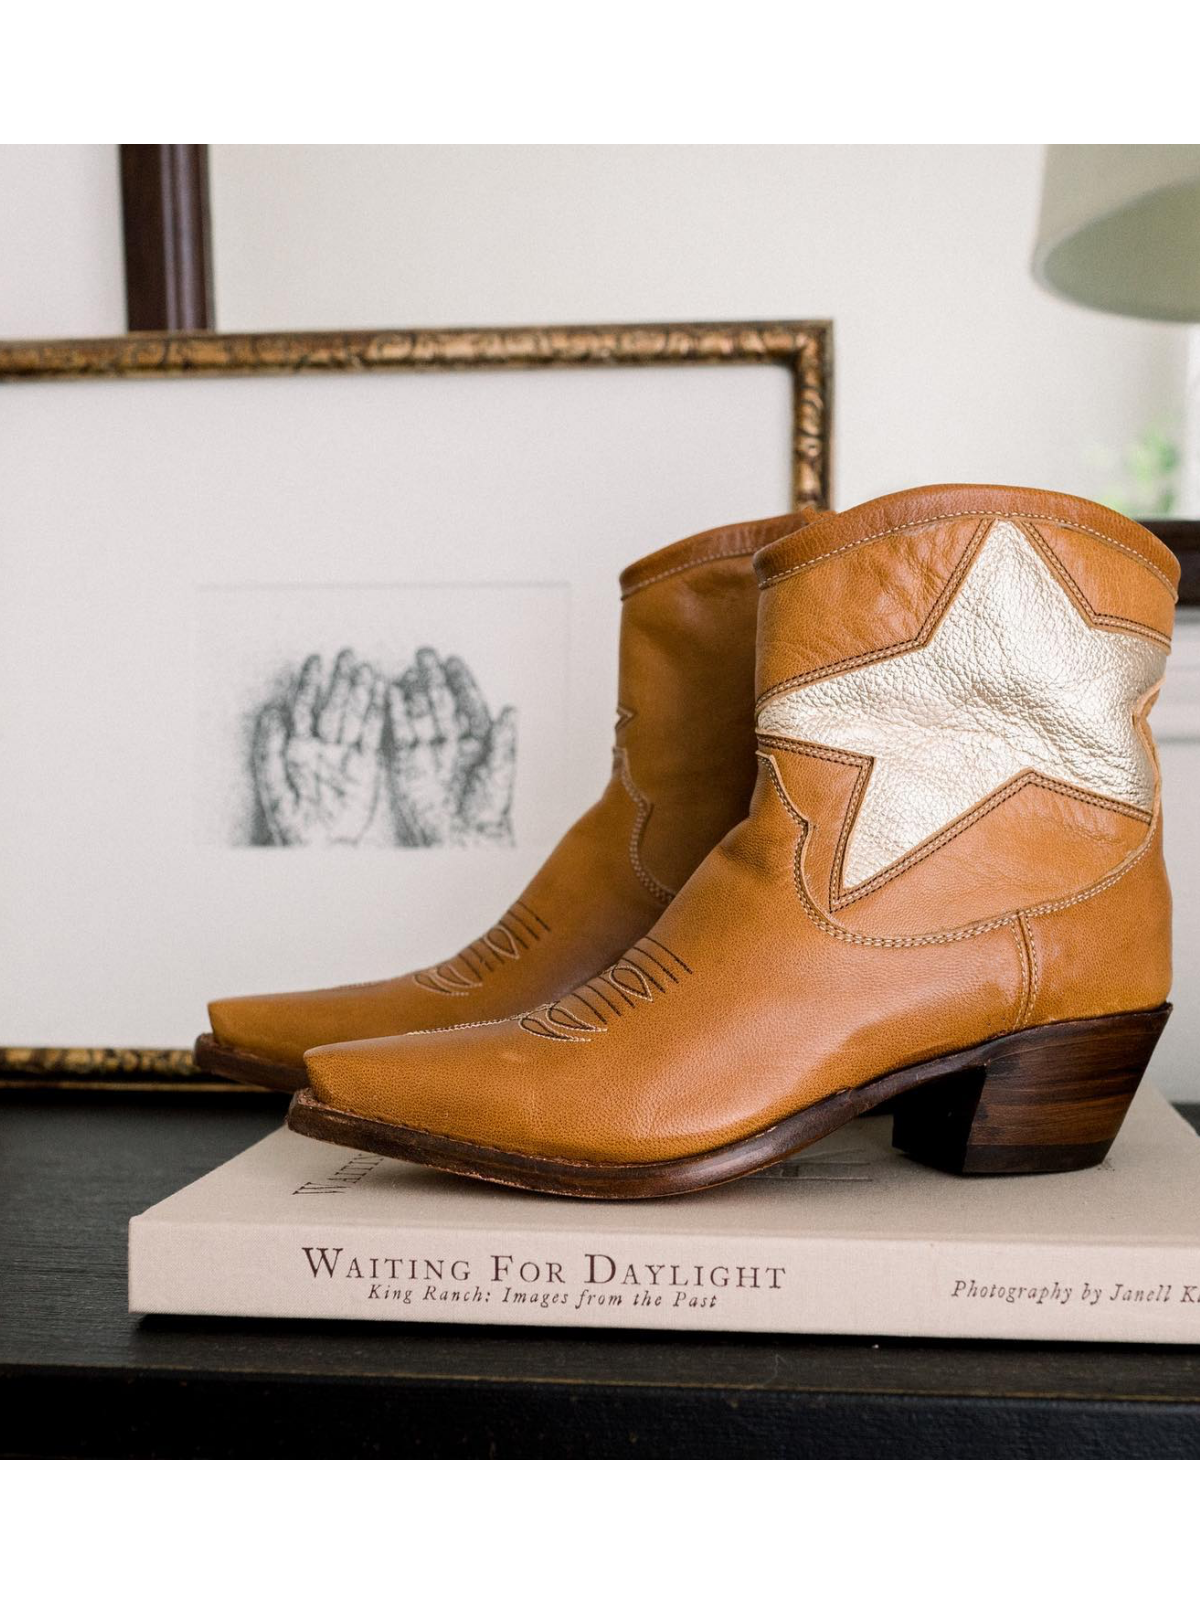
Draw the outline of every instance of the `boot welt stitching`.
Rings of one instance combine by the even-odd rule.
[[[760,587],[765,588],[856,547],[897,533],[910,531],[965,517],[980,516],[1005,520],[1006,516],[1021,516],[1025,513],[1000,513],[965,510],[891,526],[879,532],[863,536],[833,550],[775,574],[760,583]],[[1169,578],[1149,559],[1122,542],[1087,525],[1051,516],[1041,516],[1031,513],[1037,521],[1084,533],[1116,549],[1144,567],[1167,588],[1173,599],[1177,599],[1177,590]]]
[[[522,899],[520,899],[513,903],[518,905],[532,917],[540,926],[544,931],[548,932],[552,931],[550,927],[538,913]]]
[[[848,803],[831,879],[830,910],[836,911],[876,891],[933,854],[1025,786],[1032,784],[1068,798],[1144,822],[1152,830],[1157,813],[1071,786],[1028,768],[943,831],[847,895],[835,896],[832,891],[835,882],[840,881],[839,866],[861,788],[857,785]],[[849,765],[870,762],[870,758],[855,758],[830,751],[826,756],[821,747],[790,742],[777,736],[763,736],[758,743],[771,749],[792,750]],[[783,785],[773,758],[759,750],[757,759],[770,769],[773,782],[793,819],[807,828],[807,821],[795,806]]]
[[[648,972],[637,963],[633,962],[628,954],[622,958],[623,962],[642,974],[660,993],[667,993],[664,986],[653,973]]]
[[[593,980],[588,980],[583,986],[584,988],[591,989],[604,1004],[608,1006],[613,1013],[618,1016],[622,1014],[620,1008],[610,998],[597,988]]]
[[[1023,1025],[1028,1014],[1032,996],[1031,971],[1026,927],[1023,919],[1019,913],[1012,927],[1016,943],[1021,970],[1021,984],[1020,997],[1013,1028],[1020,1029]]]
[[[610,975],[611,969],[607,969],[602,973],[598,974],[596,981],[606,981],[628,1011],[635,1009],[635,1003],[631,996],[614,983]],[[619,1015],[623,1015],[620,1004],[613,1007]]]
[[[514,909],[511,908],[507,914],[528,936],[536,942],[540,941],[540,934],[527,922],[523,918],[518,917]]]
[[[637,950],[644,958],[652,961],[672,983],[678,984],[680,980],[667,966],[663,961],[652,952],[645,950],[639,942],[630,948]]]
[[[1025,918],[1024,928],[1029,949],[1031,966],[1031,978],[1030,997],[1027,1018],[1033,1016],[1040,989],[1040,966],[1037,940],[1031,923]]]
[[[536,1037],[555,1042],[583,1042],[585,1038],[609,1031],[611,1024],[575,989],[569,997],[584,1002],[600,1019],[600,1027],[582,1023],[566,1007],[566,997],[546,1006],[537,1007],[519,1017],[520,1028]],[[632,960],[628,953],[599,976],[626,1000],[629,1010],[636,1012],[638,1000],[652,1003],[657,999],[650,986],[664,996],[670,992],[654,976]],[[621,980],[619,974],[623,967],[640,975],[644,986],[636,984],[631,988]],[[552,1014],[556,1011],[572,1020],[564,1021]],[[618,1019],[627,1014],[613,1007]],[[584,985],[599,993],[593,982]]]
[[[786,809],[798,826],[801,835],[795,847],[793,881],[806,914],[822,932],[846,942],[877,948],[912,948],[935,944],[958,942],[1011,924],[1017,912],[1010,913],[944,933],[894,937],[861,935],[844,928],[827,918],[810,896],[805,883],[802,862],[803,850],[810,831],[807,821],[795,808],[783,787],[773,763],[767,757],[759,757],[768,764],[773,785]],[[1141,861],[1148,851],[1158,831],[1161,812],[1157,811],[1143,841],[1121,865],[1089,888],[1075,895],[1021,909],[1027,918],[1052,914],[1088,900],[1112,887]]]
[[[1151,626],[1120,615],[1096,611],[1072,575],[1040,534],[1035,523],[1027,519],[1014,517],[1012,521],[1026,536],[1071,596],[1084,617],[1092,626],[1113,627],[1142,635],[1170,650],[1172,642],[1170,637]]]
[[[641,581],[627,588],[622,595],[623,600],[644,589],[675,575],[702,565],[724,560],[741,558],[754,555],[760,547],[753,545],[746,547],[740,547],[696,558],[672,567],[650,578]]]
[[[512,913],[505,913],[505,916],[501,918],[497,926],[503,928],[509,935],[526,952],[530,947],[525,938],[512,927],[510,927],[506,918],[510,917]]]
[[[525,1031],[534,1037],[550,1042],[583,1043],[596,1033],[607,1030],[589,1027],[585,1030],[556,1032],[552,1030],[562,1026],[545,1018],[545,1027],[539,1027],[532,1025],[539,1020],[533,1013],[527,1013],[518,1018],[518,1025]]]
[[[461,998],[466,991],[472,991],[482,986],[488,975],[501,969],[504,961],[518,961],[532,946],[508,922],[509,917],[535,942],[540,942],[542,936],[534,931],[510,908],[487,933],[460,951],[457,956],[434,967],[423,969],[412,974],[413,981],[427,990],[449,998]],[[460,962],[470,976],[464,977],[455,967]],[[497,937],[500,933],[509,941],[508,947]],[[530,907],[524,907],[531,917],[538,916]],[[550,931],[548,925],[538,918],[546,932]]]
[[[633,782],[629,769],[627,752],[622,749],[619,753],[622,784],[636,808],[635,822],[629,839],[629,859],[635,875],[652,896],[662,904],[669,904],[674,897],[674,893],[654,877],[645,867],[641,859],[641,844],[653,807]]]
[[[489,1027],[505,1023],[518,1021],[524,1013],[515,1013],[504,1017],[451,1024],[446,1024],[436,1027],[416,1029],[398,1037],[404,1038],[438,1034],[451,1031],[461,1031],[465,1029]]]
[[[603,1028],[607,1029],[608,1024],[607,1019],[590,1000],[577,990],[572,994],[581,1004],[586,1005],[591,1012],[595,1015]]]
[[[914,866],[927,859],[1024,788],[1037,787],[1073,800],[1150,824],[1153,819],[1153,812],[1086,791],[1047,777],[1033,769],[1027,769],[925,843],[915,848],[891,866],[848,893],[831,897],[831,910],[839,910],[886,886]],[[842,846],[850,831],[847,826],[843,831]]]
[[[986,535],[999,519],[980,521],[917,632],[909,638],[784,679],[759,696],[755,705],[756,714],[766,703],[803,684],[837,676],[874,661],[883,660],[918,650],[926,644],[937,628],[965,580]]]
[[[659,939],[648,933],[643,937],[655,944],[676,962],[689,975],[693,974],[693,969]]]

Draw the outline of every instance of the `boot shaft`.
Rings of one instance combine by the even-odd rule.
[[[759,550],[808,524],[817,514],[809,511],[717,528],[664,548],[630,566],[620,575],[622,604],[614,778],[637,810],[630,855],[664,904],[724,834],[746,815],[757,774],[753,717],[758,587],[752,561]]]
[[[756,722],[761,748],[806,824],[803,877],[814,902],[853,938],[916,939],[1017,916],[1042,1001],[1054,1014],[1079,1015],[1077,989],[1097,980],[1095,951],[1109,948],[1119,958],[1127,937],[1113,920],[1120,909],[1141,948],[1134,993],[1096,993],[1103,1009],[1160,1002],[1169,982],[1169,893],[1162,865],[1158,767],[1147,719],[1169,652],[1179,566],[1147,530],[1096,504],[1028,489],[950,486],[885,497],[786,537],[756,559],[761,586]]]

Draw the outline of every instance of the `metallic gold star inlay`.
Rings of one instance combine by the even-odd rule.
[[[1155,793],[1154,765],[1135,723],[1137,708],[1162,675],[1167,652],[1149,640],[1088,624],[1027,538],[1009,521],[994,524],[939,625],[924,647],[785,692],[767,703],[758,716],[758,731],[872,757],[871,773],[849,838],[843,866],[843,888],[852,888],[882,871],[1026,769],[1148,811]]]

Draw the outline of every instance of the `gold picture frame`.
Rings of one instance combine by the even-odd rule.
[[[832,324],[825,320],[805,320],[234,334],[223,333],[137,334],[103,339],[0,342],[0,383],[99,380],[141,380],[325,373],[463,372],[715,365],[768,365],[785,369],[791,384],[790,481],[793,508],[828,506],[831,486]],[[0,1046],[0,1089],[218,1089],[239,1092],[239,1087],[199,1074],[187,1049]]]

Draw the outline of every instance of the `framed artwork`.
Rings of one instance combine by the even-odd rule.
[[[831,350],[828,323],[783,323],[261,335],[194,334],[0,345],[0,551],[0,742],[7,772],[0,788],[0,1085],[201,1086],[188,1049],[212,996],[370,979],[435,960],[488,926],[606,779],[614,711],[619,568],[654,548],[706,527],[829,500]]]

